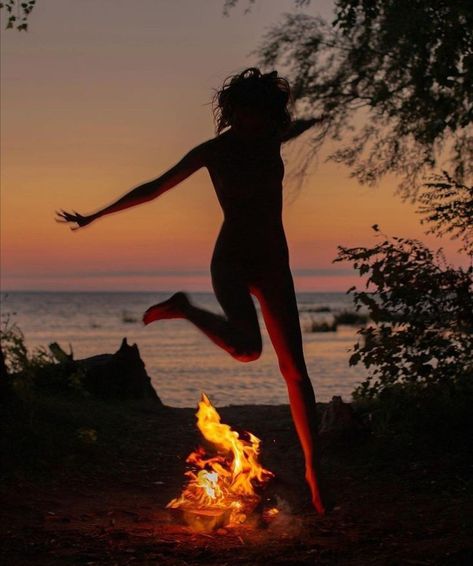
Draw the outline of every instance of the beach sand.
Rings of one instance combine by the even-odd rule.
[[[323,435],[320,440],[323,468],[329,495],[335,507],[324,517],[316,516],[309,504],[309,494],[304,481],[302,457],[287,406],[232,406],[218,409],[223,421],[237,430],[251,431],[262,439],[262,463],[276,474],[264,495],[278,502],[281,514],[269,527],[254,522],[216,532],[198,534],[177,523],[165,506],[183,487],[186,456],[200,443],[193,409],[160,408],[149,402],[128,402],[114,405],[113,410],[95,400],[86,412],[91,421],[103,410],[103,422],[97,426],[97,439],[41,472],[30,473],[28,465],[8,476],[1,486],[0,529],[2,541],[2,563],[9,566],[86,564],[91,565],[250,565],[342,564],[346,565],[393,564],[467,564],[471,555],[472,505],[465,492],[465,477],[452,458],[429,452],[421,455],[415,450],[401,452],[364,432],[345,435]]]

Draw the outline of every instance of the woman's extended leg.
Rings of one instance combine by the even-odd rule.
[[[251,290],[258,299],[260,303],[266,326],[277,355],[281,372],[287,385],[292,416],[304,452],[306,468],[306,479],[311,490],[313,505],[320,514],[325,514],[325,509],[319,487],[318,472],[319,464],[316,446],[317,438],[317,426],[315,394],[307,370],[304,358],[299,316],[292,277],[289,267],[273,270],[265,274]]]
[[[256,359],[261,355],[262,347],[262,339],[255,307],[247,285],[239,273],[230,267],[212,271],[212,282],[216,296],[224,311],[225,316],[219,315],[198,307],[192,304],[185,293],[180,292],[175,294],[167,300],[149,308],[144,315],[143,320],[146,325],[156,320],[174,318],[185,318],[191,322],[204,333],[216,344],[240,361],[248,362]]]

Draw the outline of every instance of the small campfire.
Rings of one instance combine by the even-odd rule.
[[[196,530],[211,530],[226,526],[233,526],[243,523],[259,504],[262,499],[256,492],[275,475],[262,467],[258,460],[259,455],[260,439],[250,433],[245,433],[243,438],[228,425],[220,422],[220,416],[205,394],[202,394],[197,413],[197,425],[206,442],[206,448],[200,447],[189,455],[186,461],[194,468],[184,473],[189,479],[181,495],[168,503],[167,508],[178,510],[187,524]],[[264,511],[264,517],[274,517],[278,512],[275,507]]]

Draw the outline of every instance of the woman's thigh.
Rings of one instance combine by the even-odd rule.
[[[261,334],[256,309],[250,291],[248,280],[248,276],[240,265],[230,262],[225,262],[221,261],[212,263],[211,268],[212,284],[215,295],[225,314],[229,322],[235,325],[238,329],[243,330],[246,334],[261,341]]]
[[[281,370],[289,374],[293,372],[296,377],[304,377],[307,373],[304,357],[302,336],[296,297],[292,276],[289,266],[279,266],[269,267],[252,282],[250,289],[259,301],[267,330],[277,355]]]

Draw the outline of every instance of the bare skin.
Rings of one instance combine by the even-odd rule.
[[[280,370],[286,382],[292,415],[305,457],[306,477],[312,496],[312,503],[319,514],[325,513],[318,483],[317,433],[315,396],[305,363],[300,325],[286,239],[282,222],[282,197],[284,168],[280,153],[281,142],[296,136],[316,122],[314,121],[297,121],[292,130],[284,139],[271,133],[268,123],[256,113],[247,110],[237,113],[232,127],[220,135],[194,148],[176,165],[155,180],[137,187],[109,206],[88,216],[62,211],[58,212],[58,221],[77,224],[73,229],[85,226],[100,217],[154,199],[180,182],[202,167],[207,167],[225,217],[214,250],[211,263],[212,286],[226,316],[219,315],[195,306],[184,292],[176,293],[165,301],[152,306],[143,315],[145,325],[163,319],[180,318],[188,320],[237,360],[247,362],[258,359],[262,350],[261,333],[252,295],[258,300],[267,329],[278,359]]]

